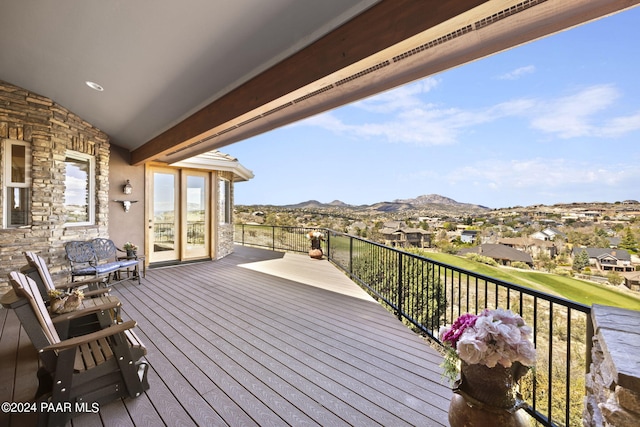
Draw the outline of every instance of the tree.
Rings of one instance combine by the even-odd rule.
[[[442,228],[446,230],[447,231],[455,231],[457,228],[455,223],[449,222],[444,222],[442,226]]]
[[[623,283],[624,281],[624,277],[618,273],[613,271],[607,273],[607,281],[612,285],[617,286]]]
[[[572,267],[574,271],[581,271],[581,270],[589,265],[589,256],[587,252],[583,248],[583,250],[574,256],[574,259]]]
[[[550,272],[554,270],[557,266],[557,264],[549,255],[545,253],[541,253],[537,258],[536,261],[536,265],[537,263],[539,269],[542,269],[548,272]]]
[[[627,227],[624,235],[620,242],[619,247],[635,253],[638,249],[638,242],[635,237],[630,227]]]

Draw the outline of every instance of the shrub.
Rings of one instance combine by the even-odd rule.
[[[617,286],[623,283],[624,281],[624,277],[618,273],[616,272],[610,271],[612,272],[607,273],[607,281],[612,285]]]
[[[527,264],[521,261],[511,262],[511,266],[515,268],[527,270],[529,270],[532,268]]]
[[[473,253],[469,253],[464,256],[473,261],[485,264],[492,266],[498,266],[498,263],[493,259],[492,258]]]
[[[572,276],[572,272],[571,271],[564,268],[557,268],[553,270],[553,272],[554,274],[566,277],[570,277]]]

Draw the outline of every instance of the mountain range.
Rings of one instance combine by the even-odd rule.
[[[319,209],[338,208],[384,212],[398,212],[416,210],[444,210],[467,211],[477,212],[478,211],[489,210],[490,208],[484,206],[459,202],[447,197],[435,194],[422,195],[415,198],[407,199],[398,199],[391,201],[384,201],[375,203],[371,205],[351,205],[338,200],[333,201],[329,203],[322,203],[316,200],[311,200],[296,204],[282,206],[280,207],[291,209]]]

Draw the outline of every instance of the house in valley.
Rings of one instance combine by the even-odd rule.
[[[562,238],[566,238],[565,234],[554,228],[549,227],[534,233],[529,237],[535,239],[551,241],[554,241],[558,236]]]
[[[404,226],[402,222],[399,224],[394,224],[401,227],[384,227],[380,232],[383,237],[384,244],[388,246],[405,248],[410,247],[414,247],[421,248],[430,247],[431,243],[431,233],[421,228],[412,228]],[[389,223],[385,223],[385,225],[394,225]]]
[[[537,239],[529,237],[515,237],[513,238],[499,238],[497,243],[505,245],[529,254],[533,257],[536,257],[542,255],[546,255],[554,259],[557,255],[558,251],[557,247],[553,241]]]
[[[635,269],[631,262],[631,257],[628,251],[622,249],[600,248],[574,248],[572,252],[573,258],[583,251],[586,251],[589,257],[589,265],[597,270],[602,271],[629,272],[633,272]]]
[[[514,262],[522,262],[532,267],[533,265],[533,258],[527,253],[502,244],[483,244],[478,246],[469,248],[465,248],[458,252],[460,255],[464,255],[468,253],[474,253],[488,257],[493,259],[500,264],[505,265],[510,265]]]
[[[463,230],[461,233],[460,237],[460,241],[463,243],[475,243],[477,239],[479,232],[476,230]]]

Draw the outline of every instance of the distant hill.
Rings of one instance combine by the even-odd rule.
[[[421,211],[476,212],[485,210],[489,210],[489,208],[479,205],[458,202],[450,198],[435,194],[422,195],[412,199],[397,199],[391,202],[385,201],[378,202],[371,205],[361,205],[357,206],[348,204],[339,200],[335,200],[329,203],[322,203],[316,200],[311,200],[296,204],[280,206],[289,209],[322,209],[339,208],[363,211],[395,213],[410,211]]]
[[[436,194],[431,194],[427,195],[422,195],[412,199],[398,199],[393,202],[398,203],[409,204],[416,207],[432,205],[434,204],[441,205],[446,205],[458,207],[463,207],[481,209],[490,209],[490,208],[480,205],[471,204],[458,202],[450,198]]]

